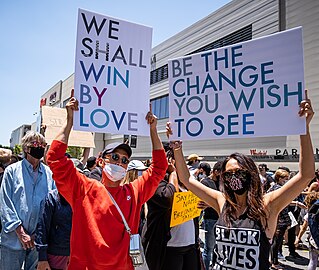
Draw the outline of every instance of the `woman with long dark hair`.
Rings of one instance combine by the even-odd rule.
[[[270,265],[269,260],[270,242],[275,232],[277,223],[277,218],[280,211],[293,200],[314,177],[314,160],[313,149],[309,131],[309,125],[314,113],[306,93],[306,99],[300,103],[300,109],[299,114],[301,117],[305,116],[307,130],[305,135],[300,135],[300,148],[299,171],[290,181],[279,189],[264,195],[262,188],[262,184],[259,177],[258,169],[252,159],[244,155],[237,153],[232,154],[223,162],[221,178],[221,191],[217,191],[209,188],[197,181],[190,175],[184,159],[181,142],[177,141],[171,142],[174,152],[176,162],[175,164],[178,176],[185,186],[201,199],[216,210],[220,216],[216,224],[215,231],[216,242],[214,251],[217,257],[216,262],[213,269],[269,269]],[[167,129],[167,133],[172,135],[172,131],[168,122]]]

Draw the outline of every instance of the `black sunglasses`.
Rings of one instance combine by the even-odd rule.
[[[249,173],[247,170],[239,169],[238,169],[234,171],[226,171],[222,173],[223,179],[226,181],[230,181],[233,176],[237,177],[235,178],[246,179],[248,177]]]
[[[129,159],[127,157],[123,156],[121,157],[119,154],[115,153],[111,153],[110,155],[112,160],[116,162],[120,160],[121,160],[122,165],[123,164],[127,164],[129,163]]]

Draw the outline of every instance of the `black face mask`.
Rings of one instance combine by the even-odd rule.
[[[248,191],[251,182],[251,178],[250,174],[245,174],[245,178],[244,175],[237,175],[237,176],[233,174],[228,181],[225,181],[225,189],[229,191],[233,192],[238,195],[241,195]]]
[[[250,181],[248,180],[245,181],[241,180],[242,184],[242,188],[241,189],[233,190],[235,194],[236,193],[237,195],[241,195],[243,194],[247,191],[248,191],[250,183]]]
[[[30,152],[29,154],[33,157],[37,159],[41,159],[44,155],[44,153],[45,149],[42,147],[30,147]]]

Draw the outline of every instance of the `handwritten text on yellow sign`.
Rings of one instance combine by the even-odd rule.
[[[201,210],[197,208],[197,205],[200,199],[196,196],[190,191],[186,191],[188,192],[178,192],[174,194],[171,219],[170,226],[172,227],[183,223],[196,217],[200,215]]]

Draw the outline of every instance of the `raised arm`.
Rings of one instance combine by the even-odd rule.
[[[139,177],[137,181],[133,181],[131,184],[139,191],[139,200],[143,203],[150,199],[154,193],[160,182],[164,177],[168,166],[167,161],[161,140],[157,132],[157,117],[153,114],[150,105],[150,109],[145,118],[147,122],[150,126],[150,134],[152,146],[152,162],[149,168],[145,171],[143,173],[142,177]]]
[[[84,175],[77,171],[72,161],[65,156],[65,153],[67,149],[69,137],[73,124],[73,112],[78,109],[78,102],[73,96],[69,101],[66,106],[67,114],[67,119],[52,143],[49,149],[46,157],[48,165],[53,173],[53,177],[55,181],[57,187],[59,191],[68,202],[73,206],[77,199],[85,194],[90,187],[91,183]]]
[[[83,150],[82,157],[80,159],[81,163],[85,166],[87,162],[89,156],[90,150],[90,148],[89,147],[85,147]]]
[[[163,146],[160,138],[159,137],[157,130],[157,118],[152,112],[152,108],[150,103],[150,110],[147,114],[145,118],[146,118],[147,122],[150,126],[150,134],[152,145],[152,149],[154,150],[158,150],[163,149]]]
[[[67,120],[64,124],[55,138],[55,139],[60,141],[66,144],[68,144],[69,136],[73,126],[73,119],[74,111],[77,111],[78,109],[78,101],[73,97],[71,97],[71,98],[67,104],[66,103],[67,116]]]
[[[310,122],[313,117],[314,113],[311,105],[311,101],[307,97],[307,90],[306,93],[306,99],[301,102],[300,107],[299,116],[306,117],[306,134],[300,136],[300,145],[299,168],[299,172],[282,187],[276,190],[265,195],[265,203],[270,205],[271,210],[278,213],[286,206],[295,198],[300,194],[310,181],[314,178],[315,174],[315,166],[313,150],[312,143],[310,135],[309,126]]]
[[[202,200],[215,209],[219,215],[225,202],[225,199],[222,193],[216,190],[210,189],[212,188],[207,187],[198,181],[192,176],[190,174],[184,159],[184,156],[182,150],[182,146],[181,142],[175,141],[177,142],[171,142],[171,147],[174,149],[175,165],[178,177],[179,180],[191,191]],[[169,122],[166,127],[167,131],[167,135],[172,134],[172,132]]]

